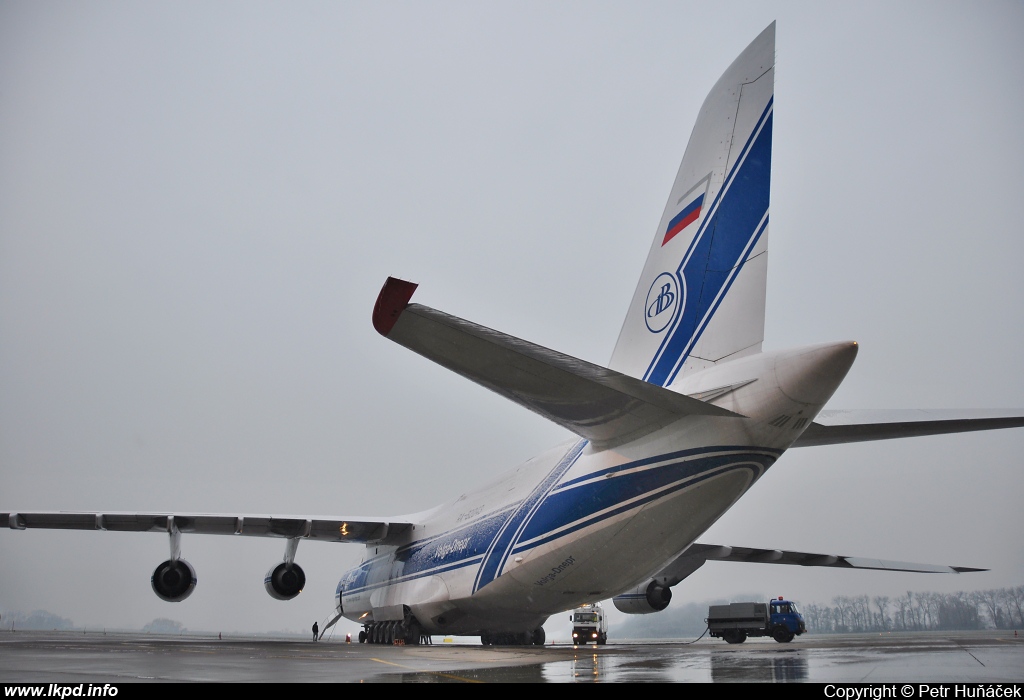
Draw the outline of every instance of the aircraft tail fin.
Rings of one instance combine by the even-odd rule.
[[[764,327],[774,76],[774,22],[753,41],[719,79],[702,106],[612,356],[610,368],[664,387],[679,376],[721,361],[760,352]]]

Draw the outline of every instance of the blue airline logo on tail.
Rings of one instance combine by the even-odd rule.
[[[675,276],[669,273],[662,273],[654,281],[647,296],[646,304],[645,321],[649,330],[653,333],[658,333],[664,330],[675,317],[677,307],[680,306],[681,296],[678,283]]]

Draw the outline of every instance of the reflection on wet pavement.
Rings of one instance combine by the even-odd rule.
[[[708,640],[691,645],[676,642],[612,643],[598,648],[550,645],[543,647],[484,647],[472,644],[449,644],[421,647],[403,647],[240,638],[170,637],[68,633],[0,633],[0,682],[117,682],[140,681],[281,682],[372,682],[439,683],[548,682],[575,683],[608,682],[1019,682],[1024,668],[1024,640],[1005,631],[986,630],[968,633],[808,636],[790,644],[754,641],[735,646]]]

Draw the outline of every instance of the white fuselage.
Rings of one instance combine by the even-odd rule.
[[[856,343],[844,342],[749,356],[683,376],[669,388],[691,396],[712,395],[711,402],[744,418],[690,417],[613,449],[595,450],[584,440],[564,444],[533,458],[480,489],[464,493],[451,502],[412,519],[414,526],[399,540],[368,546],[363,563],[343,576],[337,590],[344,617],[363,623],[398,620],[410,612],[428,633],[476,634],[483,630],[518,632],[537,628],[554,613],[612,597],[644,582],[692,543],[734,504],[800,435],[842,381],[856,354]]]

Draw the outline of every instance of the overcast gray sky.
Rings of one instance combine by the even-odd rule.
[[[568,437],[560,428],[380,338],[369,324],[372,303],[388,274],[420,282],[417,301],[594,362],[607,362],[700,104],[723,70],[765,26],[777,19],[777,59],[766,349],[848,338],[861,342],[860,356],[830,408],[1024,407],[1022,348],[1024,177],[1024,5],[1018,2],[789,3],[579,2],[242,3],[20,2],[0,1],[0,509],[134,510],[390,515],[426,509]],[[997,587],[1024,584],[1023,430],[791,451],[702,540],[991,568],[988,574],[939,577],[711,563],[674,590],[680,601],[754,591],[825,603],[834,595]],[[283,541],[184,536],[183,553],[197,568],[200,586],[183,604],[164,604],[150,591],[150,572],[167,554],[166,537],[153,534],[0,531],[0,610],[46,609],[90,626],[137,626],[168,616],[195,630],[304,629],[330,612],[336,580],[360,555],[360,547],[303,542],[297,554],[309,581],[300,598],[284,604],[265,595],[261,577],[283,552]]]

